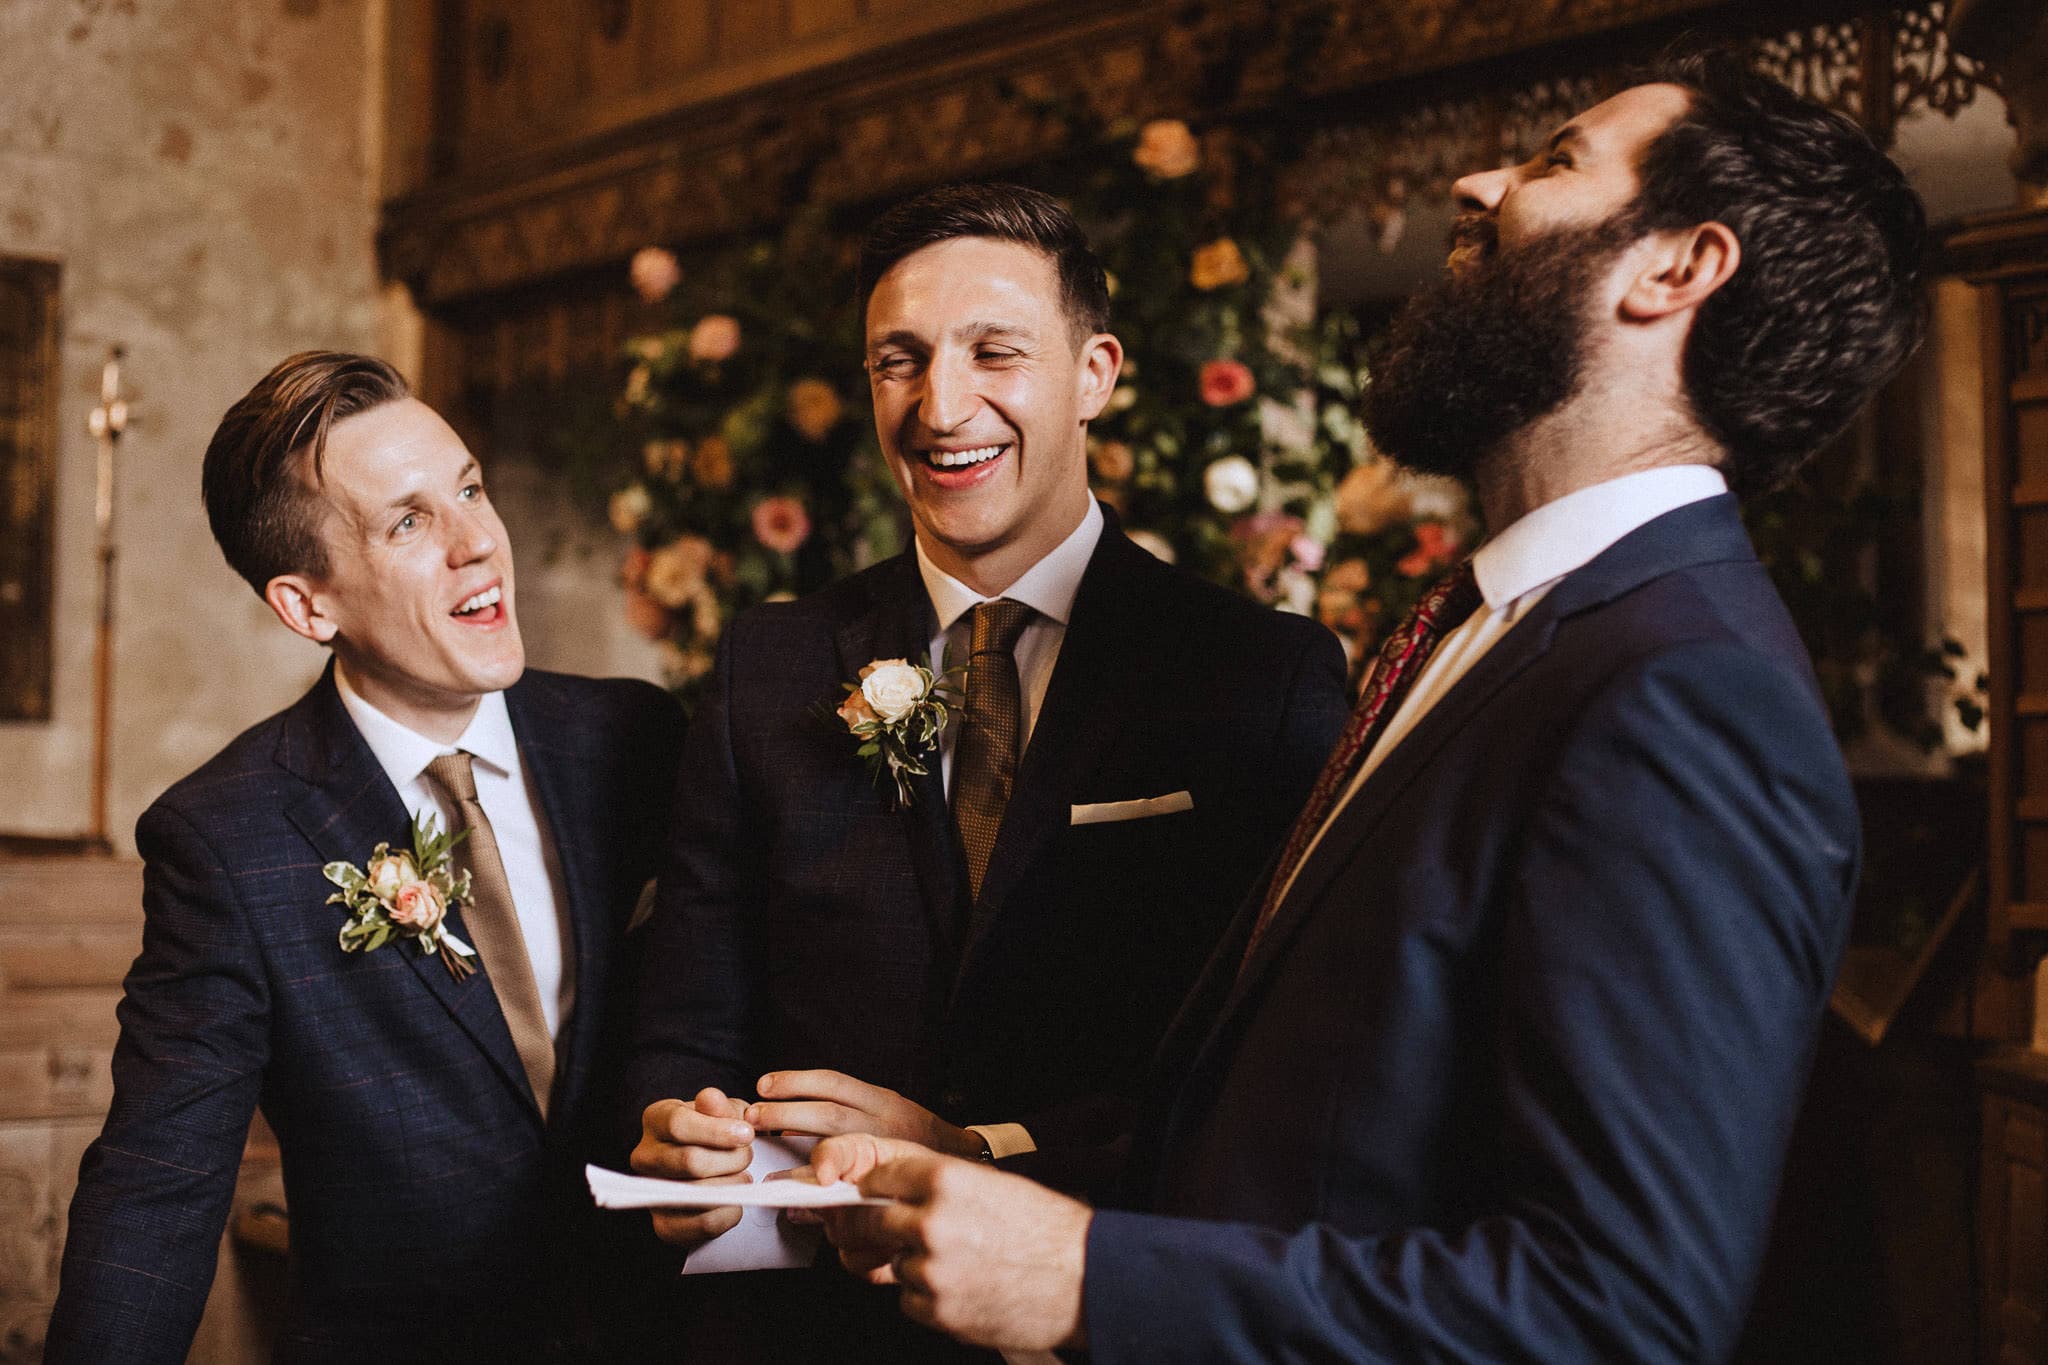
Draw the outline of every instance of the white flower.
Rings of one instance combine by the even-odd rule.
[[[635,483],[612,494],[609,505],[609,519],[615,530],[624,535],[633,535],[653,509],[651,494],[642,484]]]
[[[1258,471],[1249,460],[1241,456],[1228,456],[1210,463],[1204,473],[1204,488],[1208,501],[1220,512],[1230,516],[1247,510],[1257,498],[1259,483]]]
[[[1176,560],[1176,554],[1172,545],[1162,537],[1150,530],[1136,529],[1126,533],[1132,542],[1156,558],[1168,564],[1173,564]]]
[[[1106,411],[1111,414],[1120,413],[1127,410],[1137,402],[1136,390],[1130,384],[1122,384],[1114,389],[1106,405]]]
[[[894,723],[907,718],[924,698],[926,690],[925,678],[920,670],[901,659],[875,661],[862,670],[860,690],[877,716],[886,723]]]

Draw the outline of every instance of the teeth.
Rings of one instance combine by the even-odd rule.
[[[469,614],[496,605],[502,600],[501,586],[493,586],[464,601],[456,610],[457,614]]]
[[[951,468],[970,466],[985,462],[998,456],[1004,447],[1000,444],[962,451],[928,451],[928,457],[931,463],[938,467]]]

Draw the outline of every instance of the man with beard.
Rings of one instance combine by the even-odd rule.
[[[1700,57],[1581,114],[1526,164],[1464,178],[1449,279],[1413,303],[1378,369],[1367,416],[1376,441],[1411,466],[1473,474],[1494,537],[1396,633],[1264,892],[1251,898],[1171,1032],[1125,1189],[1141,1212],[1093,1210],[1020,1180],[872,1138],[838,1138],[815,1153],[816,1173],[901,1202],[834,1213],[829,1224],[849,1266],[901,1284],[904,1311],[967,1339],[1021,1349],[1085,1344],[1095,1359],[1714,1361],[1731,1351],[1761,1256],[1780,1163],[1848,920],[1859,846],[1857,811],[1807,660],[1725,491],[1776,484],[1846,423],[1916,343],[1922,210],[1900,175],[1860,131],[1724,57]]]

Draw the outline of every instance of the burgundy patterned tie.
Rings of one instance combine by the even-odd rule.
[[[1267,890],[1243,959],[1248,961],[1275,914],[1280,901],[1315,836],[1409,692],[1441,640],[1474,613],[1482,598],[1469,560],[1430,588],[1385,642],[1363,686],[1359,702],[1338,743],[1328,759],[1290,833]]]

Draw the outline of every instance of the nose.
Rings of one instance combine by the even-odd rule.
[[[972,417],[977,403],[972,366],[966,356],[945,351],[933,356],[925,372],[918,413],[921,423],[932,433],[941,434],[958,429]]]
[[[459,567],[489,558],[498,549],[501,530],[487,507],[466,509],[450,519],[447,524],[451,527],[448,549],[448,559],[451,567]]]
[[[1497,209],[1511,184],[1517,168],[1500,168],[1466,175],[1455,182],[1452,188],[1456,210],[1461,213],[1487,213]]]

